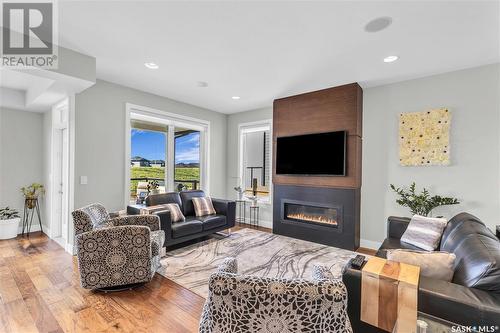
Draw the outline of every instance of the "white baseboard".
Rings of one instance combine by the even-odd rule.
[[[360,246],[366,248],[377,250],[381,245],[383,243],[376,241],[368,240],[364,239],[360,239]]]
[[[30,232],[36,232],[41,230],[39,224],[36,224],[35,226],[34,222],[30,229]],[[50,235],[50,230],[47,226],[43,225],[42,224],[43,229],[43,233],[47,235]],[[22,222],[21,220],[20,225],[18,228],[18,234],[19,236],[22,232]],[[25,233],[27,232],[27,228],[24,229]]]
[[[258,226],[267,228],[272,229],[273,227],[273,223],[272,221],[264,220],[259,220],[258,225]],[[249,218],[245,219],[245,224],[250,225],[251,225],[250,220],[251,219],[247,219]]]

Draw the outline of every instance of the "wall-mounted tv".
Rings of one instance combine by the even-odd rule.
[[[346,154],[346,131],[331,132],[296,136],[280,137],[277,138],[276,156],[276,174],[286,175],[337,176],[345,176]]]

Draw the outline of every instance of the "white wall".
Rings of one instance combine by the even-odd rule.
[[[500,66],[496,64],[387,85],[364,90],[363,119],[363,178],[361,202],[361,238],[368,241],[361,245],[374,246],[385,238],[387,217],[391,215],[411,216],[408,209],[400,207],[395,203],[396,196],[389,190],[389,184],[408,185],[414,180],[420,187],[424,186],[435,193],[459,198],[462,204],[440,208],[433,211],[433,215],[443,215],[449,218],[460,211],[467,211],[479,217],[493,230],[495,225],[500,224],[499,186],[499,171],[500,89],[499,76]],[[451,134],[451,165],[446,167],[442,166],[418,167],[403,167],[399,165],[398,138],[398,113],[420,111],[437,107],[448,107],[452,113]]]
[[[18,210],[22,216],[24,201],[20,188],[35,182],[44,183],[43,172],[43,114],[4,108],[0,108],[0,207],[8,206]],[[44,208],[42,197],[41,201],[42,219],[44,226],[48,224],[43,215]],[[33,226],[38,225],[36,216],[33,222]]]
[[[254,110],[228,115],[227,124],[227,188],[227,197],[233,200],[237,198],[237,194],[234,190],[234,187],[238,185],[238,173],[239,175],[238,164],[239,155],[238,148],[238,129],[240,124],[272,119],[272,107]],[[260,203],[260,225],[265,227],[272,228],[272,208],[271,204]]]
[[[210,121],[210,194],[215,197],[226,197],[226,115],[141,91],[105,81],[99,80],[95,85],[76,96],[75,113],[75,146],[75,209],[94,202],[100,202],[110,211],[124,209],[125,168],[129,165],[124,165],[125,151],[125,103],[130,103]],[[79,185],[80,176],[88,176],[88,185]]]

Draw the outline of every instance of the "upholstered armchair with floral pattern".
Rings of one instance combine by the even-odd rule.
[[[209,282],[209,294],[203,310],[199,332],[204,333],[221,333],[250,332],[269,333],[273,332],[286,333],[290,332],[339,333],[352,333],[347,311],[347,291],[342,281],[333,277],[329,270],[321,266],[314,266],[312,280],[296,279],[279,279],[237,275],[237,261],[233,258],[227,258],[217,271],[211,275]]]
[[[161,247],[165,238],[164,232],[160,228],[160,221],[157,215],[146,215],[126,216],[110,218],[110,215],[101,204],[93,204],[74,211],[73,216],[76,246],[81,286],[87,289],[99,289],[141,283],[150,281],[156,271],[160,266]]]

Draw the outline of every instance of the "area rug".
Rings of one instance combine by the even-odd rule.
[[[343,267],[356,253],[346,250],[260,231],[252,229],[242,229],[232,233],[229,237],[223,238],[216,236],[206,241],[171,251],[167,252],[166,256],[161,260],[162,266],[158,272],[162,275],[205,298],[208,293],[208,280],[210,275],[226,257],[233,257],[237,259],[239,273],[264,277],[291,278],[310,278],[313,265],[318,264],[328,267],[335,276],[340,276]]]

